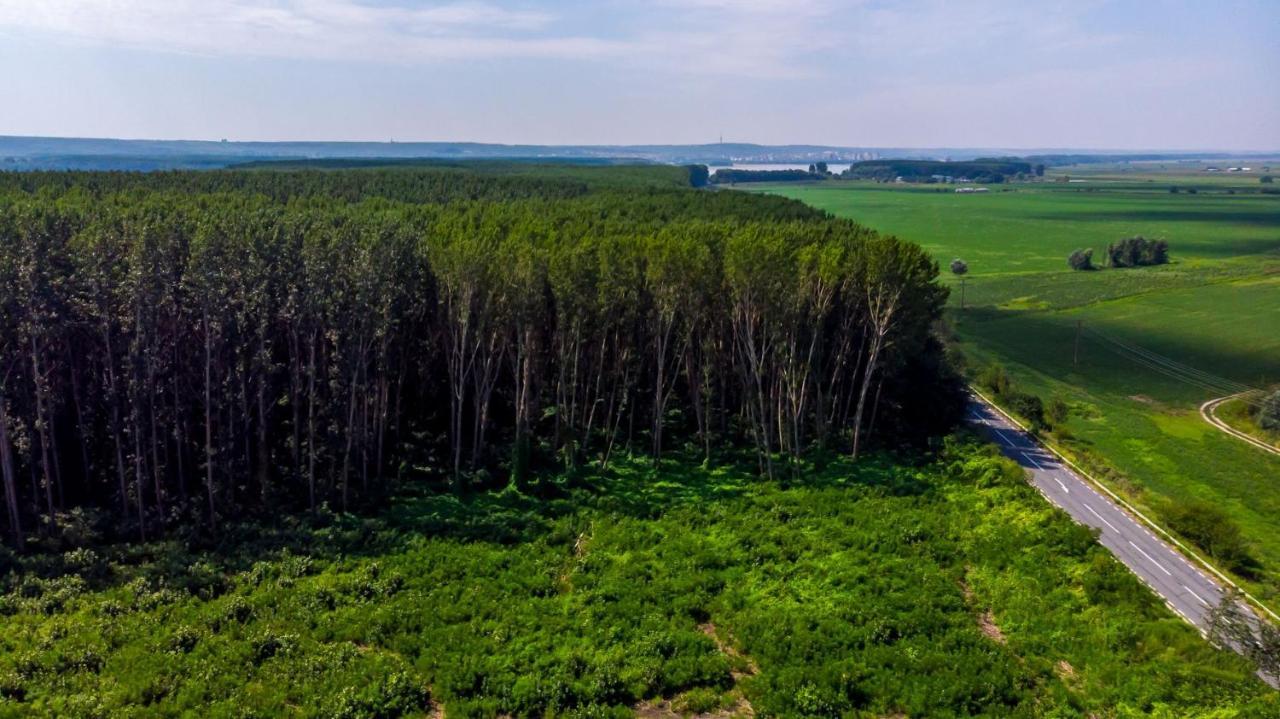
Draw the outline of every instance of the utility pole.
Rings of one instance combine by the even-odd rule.
[[[1079,346],[1082,327],[1082,320],[1077,320],[1073,354],[1073,366],[1078,366],[1079,354]]]

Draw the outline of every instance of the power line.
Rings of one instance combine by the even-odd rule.
[[[1176,381],[1217,394],[1241,395],[1240,399],[1247,404],[1260,407],[1261,401],[1250,397],[1249,393],[1261,392],[1258,388],[1215,375],[1179,362],[1168,357],[1089,327],[1084,329],[1091,336],[1103,342],[1104,346],[1122,357]]]

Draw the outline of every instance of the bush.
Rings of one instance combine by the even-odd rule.
[[[979,375],[978,380],[981,385],[989,389],[997,395],[1002,395],[1009,391],[1011,384],[1010,378],[1006,370],[1000,364],[993,364],[986,367]]]
[[[1045,410],[1045,415],[1049,423],[1056,426],[1065,423],[1069,416],[1069,408],[1065,402],[1059,398],[1055,398],[1050,401]]]
[[[426,708],[429,698],[427,690],[406,673],[395,673],[377,682],[359,687],[351,686],[345,688],[338,696],[336,704],[328,715],[343,719],[387,719],[416,713]]]
[[[1277,390],[1264,399],[1257,415],[1257,421],[1262,428],[1267,430],[1280,431],[1280,390]]]
[[[1042,400],[1037,396],[1027,393],[1016,391],[1006,392],[1006,400],[1010,408],[1016,413],[1029,421],[1032,429],[1043,430],[1049,428],[1045,416],[1045,409]]]
[[[1220,561],[1234,571],[1248,573],[1253,571],[1255,562],[1249,554],[1248,549],[1240,529],[1226,513],[1215,505],[1201,501],[1172,505],[1165,513],[1165,517],[1171,528],[1190,540],[1212,557]]]
[[[1092,270],[1096,269],[1092,262],[1093,249],[1077,249],[1071,253],[1068,259],[1068,263],[1071,268],[1078,271]]]

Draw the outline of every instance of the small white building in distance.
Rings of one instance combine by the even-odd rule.
[[[955,193],[985,193],[989,191],[989,189],[985,187],[963,187],[955,189]]]

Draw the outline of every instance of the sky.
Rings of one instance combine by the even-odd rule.
[[[0,134],[165,139],[462,141],[551,144],[695,143],[724,141],[883,147],[944,147],[1280,150],[1280,0],[903,0],[593,0],[0,0]]]

